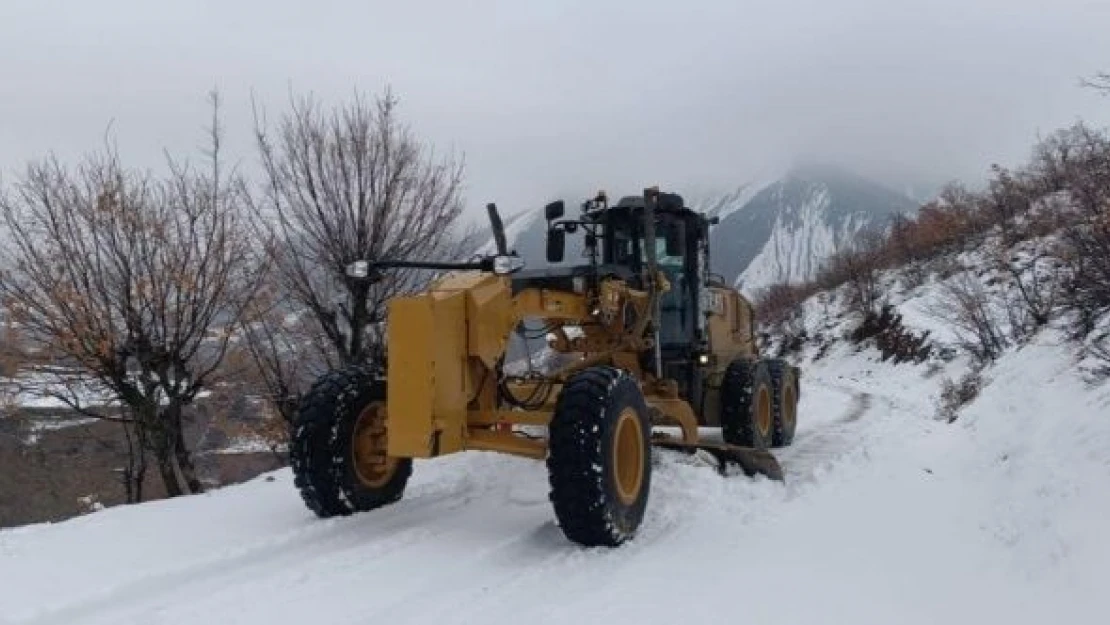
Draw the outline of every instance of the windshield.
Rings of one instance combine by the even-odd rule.
[[[683,256],[672,256],[667,254],[665,236],[659,234],[656,238],[655,252],[656,250],[656,261],[661,268],[681,270],[683,266]],[[646,263],[647,259],[645,247],[641,248],[640,261]]]
[[[605,261],[628,266],[645,266],[647,261],[645,241],[641,227],[627,215],[616,213],[608,226],[605,237]],[[660,267],[670,275],[684,270],[684,255],[667,255],[667,234],[672,229],[682,227],[676,222],[665,219],[658,219],[656,226],[655,260]]]

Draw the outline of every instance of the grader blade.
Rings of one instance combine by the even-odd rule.
[[[769,451],[718,443],[699,442],[690,444],[679,440],[669,439],[657,439],[652,441],[653,446],[692,454],[699,450],[707,452],[717,460],[719,472],[723,475],[727,475],[729,466],[738,466],[746,476],[764,475],[770,479],[778,481],[785,481],[783,469],[777,459]]]

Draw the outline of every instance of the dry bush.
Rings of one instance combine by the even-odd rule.
[[[1012,245],[1024,239],[1025,234],[1019,227],[1018,220],[1029,213],[1037,196],[1035,183],[1030,182],[1023,172],[1012,172],[998,165],[992,165],[993,178],[988,182],[988,189],[984,196],[982,210],[991,225],[999,227],[1004,245]]]
[[[1078,124],[1057,133],[1061,142],[1071,142],[1071,151],[1064,170],[1066,188],[1077,211],[1090,217],[1096,217],[1105,213],[1107,201],[1110,200],[1110,136],[1106,132],[1093,129],[1083,124]]]
[[[1057,313],[1063,294],[1065,272],[1064,267],[1057,254],[1058,250],[1052,241],[1043,239],[1028,242],[1019,249],[1000,250],[993,263],[1005,277],[1005,305],[1011,330],[1011,338],[1019,342],[1046,326]]]
[[[757,323],[763,325],[777,326],[786,322],[798,315],[800,305],[816,291],[812,285],[806,284],[799,285],[786,283],[779,283],[763,289],[752,297]]]
[[[938,199],[921,206],[914,217],[898,216],[893,222],[889,234],[882,243],[882,255],[885,259],[888,267],[903,266],[933,259],[943,254],[958,252],[965,249],[976,240],[982,240],[989,226],[981,210],[982,198],[956,183],[950,183],[944,187],[938,195]]]
[[[755,321],[763,330],[759,336],[764,348],[772,344],[771,335],[778,337],[777,348],[777,355],[781,357],[801,349],[808,338],[802,307],[803,302],[818,291],[813,282],[797,285],[782,283],[763,289],[752,297],[756,317]]]
[[[878,311],[883,296],[879,283],[879,274],[887,265],[883,234],[873,230],[866,230],[859,233],[854,243],[848,248],[834,252],[825,263],[823,268],[814,281],[819,288],[830,289],[843,284],[848,284],[848,304],[851,310],[863,316]]]
[[[892,305],[884,305],[880,311],[868,313],[858,327],[850,333],[849,338],[857,344],[872,339],[881,355],[883,361],[891,360],[895,363],[908,362],[920,363],[925,361],[932,352],[932,346],[928,343],[929,331],[916,334],[902,324],[902,315],[896,312]]]
[[[1005,316],[998,303],[989,293],[981,280],[965,272],[941,284],[939,288],[940,298],[925,308],[934,317],[951,325],[959,336],[960,346],[981,362],[996,359],[1009,344],[1001,328],[1001,321]]]
[[[983,383],[981,375],[978,369],[973,369],[960,378],[957,383],[947,378],[942,381],[942,388],[937,404],[937,417],[949,423],[954,422],[958,417],[959,410],[970,403],[979,395]]]
[[[1068,271],[1062,305],[1075,316],[1076,322],[1072,333],[1079,337],[1087,335],[1095,328],[1099,321],[1110,314],[1110,209],[1103,215],[1086,219],[1067,228],[1064,237],[1066,248],[1061,258]]]

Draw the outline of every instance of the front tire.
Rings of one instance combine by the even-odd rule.
[[[549,452],[547,460],[551,490],[550,496],[559,525],[567,539],[585,546],[618,546],[634,537],[644,517],[651,480],[650,438],[651,426],[647,406],[637,380],[624,370],[603,366],[596,366],[577,373],[569,379],[559,395],[549,429]]]
[[[726,370],[720,389],[720,421],[722,429],[722,438],[729,444],[764,450],[770,448],[773,442],[773,392],[771,375],[766,361],[738,358],[731,363]]]
[[[371,369],[359,365],[323,375],[306,394],[295,420],[290,449],[290,461],[295,483],[306,505],[319,517],[345,516],[358,512],[371,510],[395,502],[401,498],[412,470],[412,460],[408,458],[390,458],[385,453],[385,424],[386,382],[375,377]]]

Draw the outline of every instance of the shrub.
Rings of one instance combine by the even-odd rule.
[[[928,312],[941,321],[951,324],[959,338],[960,346],[975,357],[978,362],[995,360],[1009,344],[1000,327],[999,321],[1003,316],[996,301],[991,297],[980,278],[964,273],[940,285],[940,299],[927,308]]]
[[[982,387],[982,378],[978,369],[973,369],[964,375],[957,383],[948,378],[944,379],[938,401],[938,410],[937,417],[951,423],[958,419],[958,411],[976,398]]]
[[[932,349],[927,340],[929,335],[928,330],[918,335],[914,333],[902,325],[902,315],[896,312],[892,305],[884,305],[879,313],[872,312],[867,314],[859,326],[848,337],[857,344],[870,339],[874,340],[876,348],[880,351],[883,361],[892,360],[895,364],[903,362],[922,362],[928,358]]]

